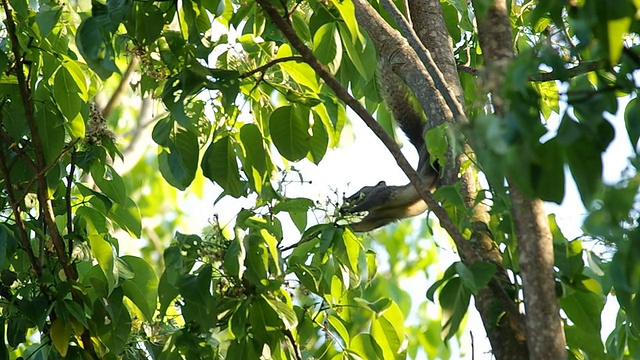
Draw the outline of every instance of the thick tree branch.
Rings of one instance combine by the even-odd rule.
[[[441,184],[462,183],[461,194],[472,214],[471,228],[472,234],[470,241],[476,253],[480,254],[481,259],[496,264],[498,269],[488,288],[482,289],[475,297],[475,304],[483,319],[496,356],[504,359],[506,354],[520,354],[526,359],[527,350],[524,341],[524,323],[523,318],[512,298],[507,294],[513,287],[502,264],[502,257],[488,230],[489,215],[486,207],[475,202],[478,185],[474,170],[470,168],[460,174],[459,167],[474,153],[465,142],[464,151],[456,156],[448,154],[450,160],[445,168]],[[434,74],[445,84],[437,89],[432,87],[428,91],[439,92],[444,90],[449,91],[447,104],[439,103],[438,106],[457,107],[460,113],[464,115],[464,101],[462,88],[458,76],[450,38],[446,28],[440,2],[436,0],[410,0],[409,4],[413,21],[413,26],[419,36],[419,40],[406,23],[401,27],[413,46],[420,48],[421,60],[425,61],[429,52],[434,59],[426,59],[428,67],[435,67]],[[356,13],[359,18],[359,22],[370,34],[373,41],[384,31],[395,32],[385,23],[371,28],[372,19],[381,17],[363,1],[355,1]],[[393,13],[395,21],[402,24],[404,20],[389,2],[385,2],[385,7]],[[461,256],[464,263],[469,267],[479,259]],[[507,316],[501,316],[497,321],[495,311],[496,307],[503,309]],[[466,115],[455,118],[462,124],[467,122]],[[437,119],[430,118],[430,126],[441,123]],[[408,61],[407,68],[413,65]]]
[[[430,53],[434,61],[446,80],[449,89],[464,109],[464,98],[461,84],[457,71],[453,50],[452,41],[447,30],[441,5],[439,0],[409,0],[409,6],[414,30],[420,41]]]
[[[452,113],[456,121],[461,124],[466,124],[468,121],[464,108],[458,97],[451,89],[443,74],[434,61],[429,50],[425,48],[424,44],[420,40],[415,32],[391,0],[381,0],[382,5],[392,16],[394,20],[400,27],[414,51],[415,51],[427,70],[434,83],[436,88],[444,99],[448,108]],[[440,125],[433,122],[432,125]]]
[[[257,0],[260,5],[272,21],[304,59],[336,94],[342,100],[359,115],[385,145],[403,171],[408,177],[430,209],[439,219],[442,226],[449,233],[459,250],[466,257],[480,259],[477,254],[457,228],[454,222],[428,191],[422,180],[411,166],[393,140],[358,101],[350,95],[342,85],[318,60],[297,35],[291,26],[280,14],[268,0]]]
[[[532,359],[566,359],[565,342],[556,294],[553,270],[554,260],[552,237],[541,199],[528,199],[512,184],[510,189],[516,233],[520,254],[520,262],[526,312],[527,345]],[[506,72],[514,57],[510,20],[506,0],[494,0],[487,9],[487,2],[473,0],[474,9],[486,9],[486,13],[477,16],[479,38],[487,68],[484,79],[486,88],[490,91],[495,111],[498,116],[503,117],[507,114],[508,104],[502,94]]]
[[[78,281],[78,274],[75,265],[69,262],[69,258],[65,250],[65,244],[55,222],[55,217],[48,191],[48,185],[46,179],[46,164],[43,147],[34,112],[33,100],[29,83],[24,74],[25,65],[17,35],[16,26],[13,19],[13,12],[7,0],[1,0],[6,16],[6,24],[13,54],[15,58],[16,75],[18,82],[18,87],[25,113],[25,117],[30,133],[35,156],[36,174],[43,174],[37,177],[37,196],[41,209],[41,215],[49,232],[54,249],[64,273],[69,281]],[[85,351],[94,359],[98,358],[94,348],[89,331],[85,329],[81,336]],[[75,288],[70,291],[74,301],[82,306],[83,302],[80,294]],[[14,215],[18,219],[19,213]]]

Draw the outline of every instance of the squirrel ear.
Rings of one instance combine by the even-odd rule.
[[[381,186],[386,186],[386,182],[384,181],[380,181],[376,186],[376,187]]]

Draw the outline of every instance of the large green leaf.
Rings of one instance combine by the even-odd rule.
[[[107,299],[96,299],[93,303],[93,315],[91,321],[93,324],[89,327],[96,330],[92,334],[112,352],[116,354],[120,353],[124,348],[127,343],[128,338],[131,331],[131,317],[128,310],[123,301],[123,292],[119,286]]]
[[[331,22],[321,26],[316,32],[313,39],[314,47],[314,55],[324,64],[328,67],[331,72],[335,73],[338,69],[342,60],[342,44],[338,30],[335,22]]]
[[[243,193],[237,161],[231,138],[227,135],[220,138],[211,143],[204,154],[201,165],[203,174],[213,182],[218,184],[230,195],[234,197],[239,197]]]
[[[107,43],[108,39],[103,33],[103,31],[95,17],[87,17],[77,29],[76,44],[82,56],[90,67],[94,71],[103,79],[110,77],[117,68],[112,58],[113,52],[108,48]]]
[[[400,309],[396,303],[392,302],[388,308],[382,314],[382,315],[373,320],[371,326],[371,334],[377,341],[385,355],[385,359],[405,359],[407,355],[402,353],[402,349],[405,336],[404,331],[404,317]]]
[[[53,93],[57,104],[61,112],[68,121],[72,121],[80,114],[82,100],[80,96],[81,90],[75,78],[65,66],[61,66],[58,70],[55,75],[53,82]]]
[[[382,349],[378,343],[377,339],[370,334],[364,333],[360,333],[353,337],[349,345],[348,352],[354,351],[361,359],[374,360],[385,360],[384,353]]]
[[[114,289],[117,283],[118,279],[116,264],[116,255],[115,250],[110,243],[105,240],[101,234],[89,234],[89,242],[91,247],[91,251],[106,278],[108,287],[108,292],[111,293]]]
[[[125,296],[129,298],[140,310],[147,320],[152,320],[157,304],[158,279],[152,266],[141,258],[133,256],[122,256],[121,259],[130,266],[134,274],[133,278],[122,281],[122,286]]]
[[[462,283],[461,278],[455,277],[449,280],[443,287],[439,296],[439,300],[443,313],[442,322],[443,320],[443,331],[445,341],[453,337],[458,330],[467,311],[469,304],[471,293]]]
[[[36,119],[46,163],[49,164],[58,158],[64,146],[65,135],[64,120],[58,112],[44,107],[37,107]]]
[[[310,149],[309,138],[310,140],[309,127],[309,114],[308,110],[300,106],[283,106],[272,112],[269,118],[270,133],[274,144],[282,156],[289,160],[294,161],[300,160],[306,156]]]
[[[123,205],[118,204],[114,204],[108,214],[109,218],[115,221],[120,227],[131,235],[137,238],[140,238],[142,229],[141,217],[139,209],[135,202],[128,197]]]
[[[278,315],[282,321],[284,325],[285,329],[291,331],[295,329],[298,324],[298,320],[292,306],[291,302],[286,303],[278,299],[273,299],[263,296],[264,299],[267,303]]]
[[[158,156],[159,167],[160,171],[167,182],[173,186],[181,190],[185,190],[191,183],[195,177],[199,158],[199,148],[197,134],[178,126],[173,126],[171,132],[168,146],[162,147]]]
[[[117,172],[109,165],[104,165],[96,161],[91,168],[92,176],[96,184],[103,193],[120,205],[124,205],[127,201],[127,191],[123,180]]]

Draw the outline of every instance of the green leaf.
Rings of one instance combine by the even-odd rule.
[[[24,317],[11,317],[8,319],[7,330],[7,341],[9,345],[15,348],[26,341],[26,337],[27,331],[28,325],[27,327],[28,320]],[[41,310],[35,308],[31,310],[35,311]]]
[[[269,253],[261,236],[257,234],[253,233],[246,236],[244,240],[246,251],[246,258],[244,264],[246,268],[244,277],[255,285],[267,283],[269,258]]]
[[[83,325],[86,328],[88,328],[87,315],[84,310],[79,304],[74,301],[70,299],[64,299],[62,302],[67,312],[73,316],[73,318]]]
[[[312,91],[316,93],[320,91],[320,86],[317,79],[315,71],[306,63],[288,61],[279,63],[279,65],[283,71],[292,78],[295,82],[308,88]],[[276,57],[280,58],[292,56],[291,48],[288,44],[284,44],[279,49]]]
[[[558,239],[554,236],[554,243],[553,245],[555,257],[554,264],[559,270],[560,274],[570,279],[580,276],[583,272],[584,266],[584,262],[582,258],[583,250],[582,241],[579,240],[569,241]],[[554,228],[558,228],[554,220],[553,224]]]
[[[291,13],[292,25],[297,35],[301,38],[306,42],[310,41],[311,37],[309,26],[306,19],[298,12]]]
[[[327,319],[329,323],[334,330],[346,344],[350,344],[350,336],[348,331],[345,325],[343,320],[339,317],[333,314],[330,314]]]
[[[427,291],[426,296],[430,301],[434,302],[435,297],[435,293],[437,289],[448,281],[457,274],[457,266],[458,268],[457,261],[449,266],[443,275],[443,277],[434,283]]]
[[[96,184],[103,193],[120,205],[125,205],[128,199],[125,185],[123,180],[117,172],[109,165],[104,165],[96,161],[91,168],[91,174]]]
[[[496,265],[492,263],[483,261],[474,263],[471,267],[471,271],[473,272],[474,276],[474,281],[478,291],[483,288],[487,286],[495,274],[496,270]]]
[[[361,76],[368,81],[372,77],[374,68],[370,66],[368,67],[364,65],[363,60],[367,54],[363,54],[362,49],[357,49],[358,43],[352,36],[346,24],[340,23],[338,25],[340,35],[342,39],[342,43],[345,47],[346,52],[353,65]],[[343,3],[347,3],[346,1]]]
[[[61,316],[52,322],[49,334],[51,338],[52,342],[54,346],[58,351],[62,357],[66,357],[68,349],[70,343],[70,339],[72,331],[72,323],[65,321]]]
[[[132,279],[125,280],[121,283],[125,295],[137,306],[148,321],[152,320],[156,308],[157,302],[158,279],[153,268],[144,260],[138,257],[132,256],[122,256],[120,259],[126,262],[132,268],[134,275]]]
[[[579,349],[585,352],[592,358],[603,359],[608,358],[604,352],[604,347],[602,341],[599,336],[587,332],[579,326],[572,326],[566,325],[564,327],[567,343],[573,348]],[[618,357],[619,359],[624,357]]]
[[[325,126],[319,118],[314,117],[314,121],[311,127],[311,137],[309,143],[309,150],[308,157],[314,164],[318,165],[324,156],[327,150],[329,141],[329,137]]]
[[[542,82],[534,83],[534,87],[539,94],[540,98],[540,110],[544,118],[548,120],[552,113],[559,114],[559,97],[560,99],[557,83],[554,81],[548,81]]]
[[[350,352],[354,352],[359,355],[360,359],[375,360],[379,359],[384,360],[384,353],[377,341],[371,334],[364,333],[360,333],[353,337],[348,349]]]
[[[88,236],[91,249],[91,251],[107,280],[108,291],[109,295],[114,289],[117,283],[118,276],[115,264],[116,264],[116,255],[115,250],[110,243],[103,239],[102,235],[96,234],[91,234]]]
[[[367,276],[368,282],[369,282],[373,281],[378,271],[377,257],[375,252],[372,250],[367,250],[366,253],[367,272]]]
[[[633,149],[636,150],[638,146],[638,141],[640,138],[640,100],[636,97],[629,101],[626,107],[624,115],[626,129],[632,145]]]
[[[120,353],[124,348],[127,343],[128,338],[131,331],[131,319],[129,311],[123,302],[123,294],[122,289],[118,286],[107,299],[96,299],[93,303],[93,314],[90,329],[96,329],[94,333],[92,330],[92,336],[96,336],[110,351],[116,354]]]
[[[371,334],[377,341],[385,355],[384,359],[405,359],[407,355],[401,356],[401,349],[405,340],[404,329],[404,317],[400,309],[396,303],[392,302],[388,309],[382,313],[382,315],[373,321],[371,325]]]
[[[267,180],[269,167],[269,155],[265,149],[265,143],[261,132],[258,126],[254,124],[246,124],[240,128],[240,137],[241,143],[245,151],[245,163],[243,169],[244,172],[251,181],[252,187],[256,192],[261,193],[263,182]]]
[[[388,308],[394,304],[392,300],[388,298],[380,298],[374,302],[370,302],[365,299],[361,298],[354,298],[355,301],[361,306],[371,311],[378,317],[382,315]]]
[[[467,287],[462,284],[461,278],[457,277],[453,277],[447,282],[442,289],[439,296],[439,300],[443,313],[442,319],[443,325],[444,340],[447,341],[453,337],[458,330],[461,323],[468,308],[471,294]]]
[[[37,107],[36,115],[36,119],[46,163],[49,164],[53,162],[59,155],[64,147],[65,134],[64,121],[60,114],[50,109],[43,107]]]
[[[177,126],[174,126],[171,133],[168,146],[162,147],[158,159],[160,171],[169,184],[181,190],[185,190],[191,183],[195,177],[199,156],[199,151],[198,138],[193,132]]]
[[[43,38],[47,36],[57,24],[62,14],[62,6],[56,5],[51,7],[45,6],[41,3],[41,7],[34,17],[39,28],[40,34]]]
[[[243,338],[246,336],[249,311],[247,301],[243,301],[233,310],[228,322],[228,328],[231,339],[236,339]]]
[[[576,289],[568,295],[561,298],[560,303],[563,310],[574,324],[586,333],[599,338],[601,326],[601,312],[604,306],[604,299],[600,296],[596,294]]]
[[[85,228],[89,234],[101,234],[108,233],[108,229],[106,219],[104,215],[97,210],[93,208],[86,206],[81,206],[76,209],[75,215],[75,220],[77,223],[80,219],[85,222]]]
[[[602,187],[602,172],[603,168],[601,154],[600,150],[593,146],[593,143],[588,136],[582,136],[570,146],[565,149],[566,159],[579,191],[583,203],[585,207],[589,208],[597,193]]]
[[[313,52],[320,62],[326,65],[332,73],[335,73],[338,69],[342,60],[342,55],[343,51],[339,33],[335,22],[331,22],[321,26],[314,35],[313,42],[314,47]]]
[[[55,75],[53,83],[53,94],[57,104],[61,112],[68,121],[73,121],[80,112],[81,108],[82,100],[79,95],[82,92],[74,77],[66,67],[62,66],[58,70]]]
[[[244,264],[246,253],[243,242],[237,237],[230,241],[231,242],[226,250],[223,263],[227,274],[236,278],[241,279],[243,275],[245,269]]]
[[[292,330],[296,328],[298,324],[298,320],[296,315],[293,309],[291,302],[287,303],[277,300],[269,298],[263,295],[262,296],[267,303],[278,315],[287,330]]]
[[[267,344],[271,342],[271,337],[270,332],[279,331],[282,327],[282,323],[277,314],[262,296],[258,298],[254,299],[250,307],[249,314],[249,318],[252,331],[256,339]]]
[[[337,232],[334,241],[334,255],[345,265],[346,265],[353,275],[358,274],[358,263],[362,248],[362,245],[352,231],[343,231],[341,232]]]
[[[335,0],[331,2],[338,10],[344,23],[339,23],[339,25],[344,26],[348,31],[349,36],[355,44],[356,41],[364,42],[364,37],[361,32],[356,18],[354,5],[352,1],[341,1]]]
[[[106,42],[107,38],[105,37],[99,24],[95,17],[87,17],[78,28],[76,38],[76,44],[80,53],[85,60],[87,64],[94,71],[103,79],[110,77],[117,68],[111,57],[113,53],[107,50]]]
[[[238,167],[237,160],[233,147],[231,136],[225,135],[210,144],[203,156],[201,167],[204,175],[213,182],[218,184],[230,195],[237,198],[243,194],[242,184],[240,181],[240,175]]]
[[[309,131],[309,114],[308,110],[299,106],[283,106],[273,111],[269,118],[269,124],[271,136],[274,144],[282,156],[291,161],[298,161],[305,157],[309,151],[309,140],[310,136]]]
[[[125,22],[125,24],[130,34],[134,34],[135,38],[143,45],[152,44],[161,34],[164,25],[163,12],[153,2],[133,2],[135,18]]]
[[[611,64],[616,64],[620,57],[624,44],[625,34],[627,34],[630,26],[632,22],[632,18],[630,17],[623,17],[607,21],[607,28],[609,48],[609,60]]]
[[[127,198],[124,205],[114,204],[108,214],[109,218],[115,221],[122,229],[126,231],[133,237],[140,238],[142,229],[141,216],[138,206],[129,198]]]
[[[535,195],[545,201],[552,201],[560,204],[564,196],[565,181],[564,176],[564,163],[562,157],[558,155],[561,153],[562,149],[557,140],[553,139],[537,147],[537,152],[538,160],[532,164],[531,175],[532,187]]]

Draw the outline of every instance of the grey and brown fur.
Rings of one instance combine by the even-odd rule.
[[[418,215],[426,211],[427,206],[417,191],[411,183],[403,186],[388,186],[383,180],[374,186],[366,186],[345,199],[345,205],[340,209],[343,214],[367,213],[361,221],[350,224],[352,229],[357,232],[364,232],[373,230],[386,225],[397,220]],[[377,73],[380,94],[398,125],[418,151],[419,159],[417,171],[432,192],[438,177],[438,166],[431,164],[424,138],[426,119],[423,112],[416,106],[409,89],[399,77],[395,74],[389,61],[384,59],[379,61]]]

